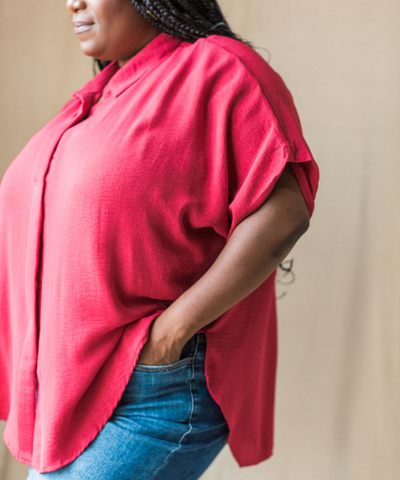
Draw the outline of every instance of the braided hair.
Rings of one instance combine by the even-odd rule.
[[[253,46],[241,38],[231,30],[218,4],[217,0],[130,0],[132,4],[143,18],[163,32],[171,35],[188,42],[193,43],[200,38],[212,35],[217,35],[229,37],[243,42],[250,46]],[[106,61],[95,60],[101,71],[110,62]]]

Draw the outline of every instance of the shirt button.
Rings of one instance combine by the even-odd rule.
[[[106,86],[103,91],[104,94],[109,94],[110,92],[110,87],[108,86]]]

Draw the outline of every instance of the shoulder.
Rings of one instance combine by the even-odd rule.
[[[198,45],[205,53],[210,55],[214,54],[223,60],[228,61],[232,61],[242,65],[242,67],[250,72],[257,66],[269,70],[270,68],[267,62],[251,47],[240,41],[228,37],[213,35],[208,37],[199,39],[194,45]]]
[[[290,94],[285,84],[280,76],[255,49],[240,41],[224,36],[213,35],[208,37],[199,39],[193,44],[186,43],[184,48],[192,61],[192,67],[197,73],[200,76],[204,75],[208,79],[212,78],[215,82],[223,83],[227,82],[231,85],[235,84],[243,87],[246,86],[251,89],[256,87],[260,89],[266,97],[272,99],[275,97],[290,97]]]

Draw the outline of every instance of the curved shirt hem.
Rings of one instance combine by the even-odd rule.
[[[80,447],[76,449],[71,455],[59,462],[51,463],[44,467],[36,465],[34,459],[27,460],[21,455],[15,455],[11,448],[7,445],[10,451],[15,458],[23,463],[27,462],[30,465],[40,474],[55,471],[71,463],[81,455],[92,441],[94,441],[111,417],[121,398],[132,375],[142,348],[148,339],[149,329],[148,327],[146,334],[140,342],[132,363],[125,376],[118,395],[116,395],[113,403],[110,403],[111,407],[107,411],[102,421],[96,426],[91,435],[87,437]],[[162,310],[149,317],[152,319],[149,325],[162,313]]]

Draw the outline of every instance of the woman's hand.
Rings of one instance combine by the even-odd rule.
[[[164,333],[159,327],[162,323],[162,315],[160,315],[151,325],[148,339],[142,348],[137,363],[144,365],[165,365],[177,362],[180,358],[184,344],[183,342],[178,340],[175,336],[171,336]]]

